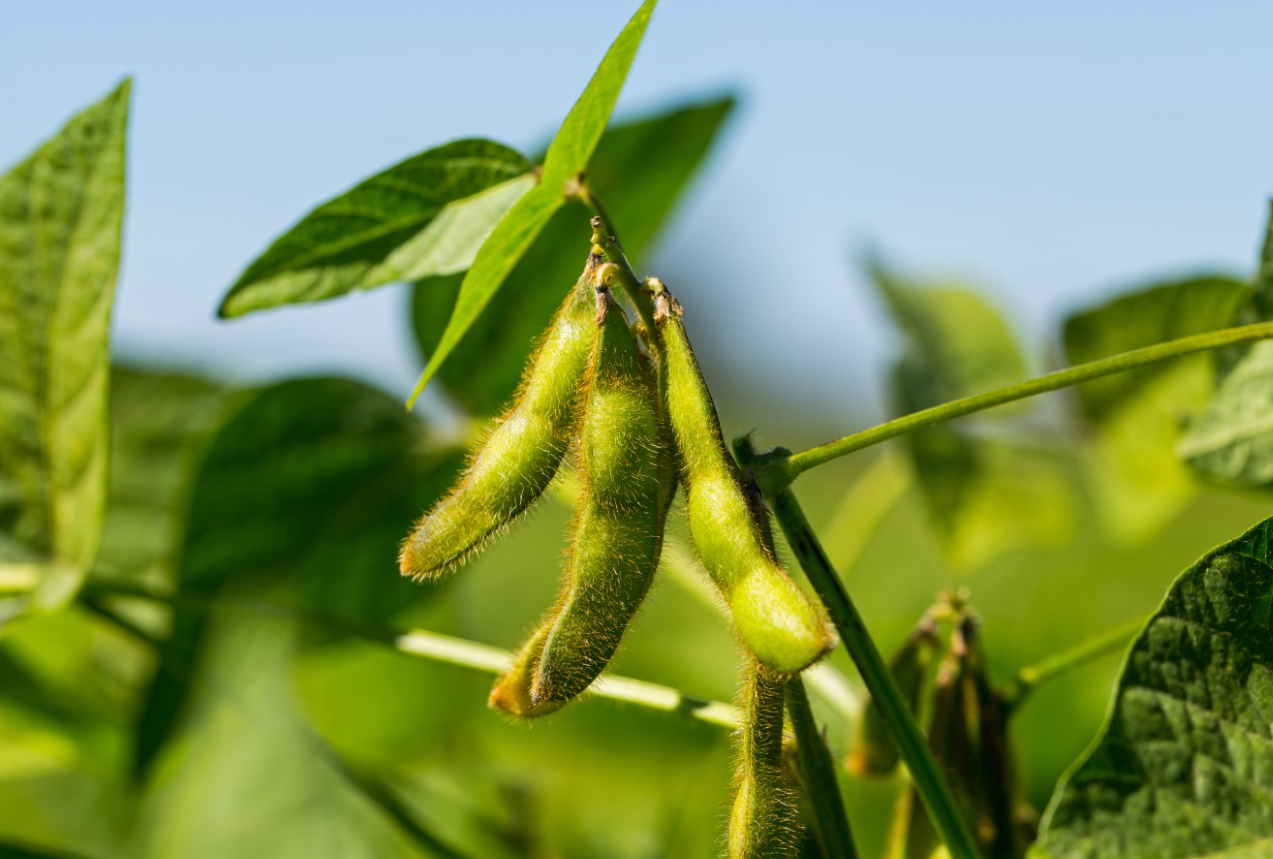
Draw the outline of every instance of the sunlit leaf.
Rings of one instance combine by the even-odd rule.
[[[1053,859],[1140,857],[1260,857],[1273,851],[1273,633],[1270,623],[1273,592],[1273,520],[1266,520],[1239,538],[1210,552],[1177,579],[1159,610],[1132,645],[1116,687],[1109,717],[1095,744],[1061,783],[1046,817],[1042,845]]]
[[[451,395],[475,415],[495,414],[512,394],[535,337],[541,332],[581,269],[589,246],[588,210],[579,203],[568,203],[557,211],[509,276],[507,287],[476,321],[437,376]],[[640,261],[710,148],[735,101],[726,97],[668,111],[647,119],[613,126],[605,132],[586,168],[590,188],[604,203],[622,238],[625,251],[631,260]],[[425,360],[435,349],[456,300],[461,278],[454,276],[423,280],[413,289],[412,314],[417,343]]]
[[[337,379],[310,379],[282,383],[262,390],[218,431],[194,479],[181,555],[172,634],[161,651],[161,664],[151,684],[139,730],[136,766],[143,771],[169,736],[185,705],[189,675],[197,663],[208,604],[231,579],[277,582],[292,607],[350,621],[384,619],[424,592],[398,574],[395,550],[413,520],[437,497],[459,465],[456,454],[428,452],[421,424],[403,412],[396,400],[358,383]]]
[[[412,403],[467,333],[552,216],[567,201],[568,184],[585,169],[608,122],[657,0],[646,0],[608,49],[590,82],[561,125],[547,151],[539,185],[520,199],[484,242],[460,286],[451,316],[407,405]]]
[[[56,135],[0,179],[0,534],[0,569],[8,563],[44,563],[35,600],[49,607],[62,604],[74,594],[96,555],[102,533],[108,464],[107,421],[109,323],[119,260],[124,201],[125,143],[130,85],[127,80],[104,99],[76,116]]]
[[[1085,451],[1089,482],[1104,527],[1120,538],[1133,541],[1148,538],[1179,512],[1195,493],[1197,487],[1175,452],[1184,416],[1202,406],[1212,385],[1214,356],[1205,354],[1151,365],[1089,382],[1078,389],[1079,401],[1091,431]],[[1249,287],[1237,280],[1216,274],[1156,284],[1122,294],[1096,307],[1071,315],[1065,322],[1063,340],[1069,364],[1077,364],[1170,340],[1231,325],[1240,306],[1249,296]]]
[[[486,139],[460,140],[420,153],[367,179],[310,212],[250,264],[224,298],[219,314],[225,318],[281,305],[322,300],[395,282],[461,271],[469,267],[480,246],[498,222],[535,183],[530,164],[519,152]]]

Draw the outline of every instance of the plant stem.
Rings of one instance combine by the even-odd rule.
[[[503,673],[512,665],[514,654],[506,650],[459,638],[422,630],[400,632],[353,622],[276,603],[266,602],[262,606],[272,611],[283,611],[308,623],[354,635],[367,641],[388,646],[403,654],[430,659],[491,674]],[[662,712],[676,714],[709,724],[734,729],[741,725],[741,716],[736,708],[729,704],[688,696],[673,688],[621,676],[603,675],[590,688],[589,693],[594,696],[633,704]],[[86,602],[96,595],[119,595],[171,604],[194,604],[202,601],[158,594],[132,584],[95,581],[80,596]],[[100,606],[95,599],[93,608],[101,612]]]
[[[617,270],[615,280],[635,307],[648,332],[654,332],[655,325],[652,299],[633,270],[620,245],[613,224],[601,203],[592,193],[586,182],[581,178],[576,184],[575,196],[593,213],[593,246],[607,261],[614,264]]]
[[[1010,712],[1020,706],[1038,686],[1066,673],[1121,650],[1147,624],[1148,616],[1143,616],[1113,628],[1073,647],[1019,670],[1011,681],[1007,683],[1001,693]]]
[[[797,743],[797,769],[812,811],[813,830],[820,846],[824,859],[857,859],[858,855],[847,816],[836,773],[837,768],[819,731],[811,709],[807,693],[801,677],[797,677],[788,683],[787,694],[788,708]]]
[[[979,854],[973,837],[918,725],[909,710],[879,651],[848,594],[838,577],[791,490],[786,488],[771,497],[775,517],[806,574],[828,611],[874,702],[879,708],[937,831],[945,842],[953,859],[977,859]],[[735,444],[745,467],[754,455],[746,438]]]
[[[1229,328],[1181,338],[1063,369],[1040,377],[949,402],[913,413],[804,451],[771,461],[757,471],[757,479],[766,494],[778,493],[805,471],[851,453],[923,427],[1005,404],[1168,359],[1273,337],[1273,321]]]

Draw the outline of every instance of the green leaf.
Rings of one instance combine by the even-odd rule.
[[[8,562],[45,561],[34,602],[50,608],[62,604],[74,594],[97,553],[103,526],[108,466],[107,424],[109,324],[119,260],[125,189],[125,142],[130,86],[127,79],[108,96],[72,119],[60,132],[0,179],[0,530],[7,538],[0,541],[0,569]]]
[[[568,185],[586,167],[608,122],[657,0],[646,0],[608,49],[587,87],[564,120],[547,151],[540,184],[520,199],[483,243],[459,289],[451,316],[408,402],[409,408],[490,302],[539,233],[567,199]]]
[[[976,569],[1015,546],[1057,546],[1070,532],[1073,514],[1071,495],[1062,461],[1046,450],[1024,448],[975,435],[966,429],[941,424],[910,433],[904,442],[948,564],[960,570]],[[1022,380],[1026,365],[1007,323],[991,305],[970,288],[953,284],[926,285],[908,281],[872,260],[869,271],[896,323],[906,336],[906,347],[896,371],[894,391],[898,411],[904,414]]]
[[[7,841],[0,841],[0,859],[85,859],[84,855],[68,853],[64,851]]]
[[[1089,382],[1078,389],[1079,402],[1091,431],[1083,453],[1088,480],[1103,528],[1125,541],[1138,542],[1153,535],[1182,510],[1198,488],[1176,453],[1183,415],[1204,405],[1213,379],[1213,356],[1204,354],[1152,365]],[[1067,318],[1063,337],[1067,360],[1073,365],[1181,337],[1215,330],[1231,324],[1240,306],[1250,295],[1249,286],[1220,274],[1149,285]]]
[[[466,270],[491,230],[536,183],[529,162],[519,152],[489,140],[471,139],[452,142],[413,156],[369,178],[313,210],[277,240],[245,270],[226,295],[219,312],[224,318],[282,305],[323,300],[391,283]]]
[[[1132,645],[1115,688],[1111,710],[1098,739],[1059,786],[1046,815],[1042,845],[1053,859],[1137,857],[1266,857],[1273,849],[1273,633],[1269,622],[1273,601],[1273,520],[1266,520],[1235,540],[1210,552],[1177,579],[1158,611]]]
[[[100,554],[92,574],[169,593],[175,586],[175,567],[181,542],[185,503],[191,478],[207,443],[241,396],[203,378],[116,366],[112,370],[111,401],[111,471],[105,530]]]
[[[1273,348],[1265,341],[1230,353],[1220,381],[1204,410],[1192,421],[1181,439],[1178,452],[1199,476],[1224,484],[1262,488],[1273,486],[1273,374]],[[1242,323],[1273,320],[1273,206],[1271,202],[1271,213],[1249,303],[1242,312]]]
[[[293,618],[253,607],[249,602],[267,599],[259,590],[239,588],[227,594],[210,618],[206,651],[192,696],[189,719],[154,773],[151,803],[141,819],[141,856],[194,858],[240,856],[317,859],[345,857],[384,857],[388,859],[454,854],[418,852],[410,836],[383,815],[366,796],[348,781],[329,749],[302,718],[292,667],[300,633]]]
[[[209,603],[231,580],[277,583],[291,606],[351,622],[382,620],[426,592],[398,574],[395,549],[413,520],[437,498],[459,466],[459,456],[449,451],[429,452],[421,425],[384,393],[345,379],[311,379],[286,382],[261,390],[221,427],[204,455],[190,492],[171,635],[160,652],[160,667],[151,682],[140,724],[135,766],[143,772],[169,736],[186,703],[190,673],[198,658]]]
[[[583,264],[589,212],[580,203],[568,203],[557,211],[509,276],[510,288],[475,321],[467,337],[454,348],[450,361],[439,370],[439,377],[451,395],[474,415],[495,415],[513,394],[535,338],[547,326],[566,289],[573,284]],[[707,154],[735,101],[727,96],[675,109],[643,120],[613,126],[605,132],[586,168],[590,190],[604,202],[623,239],[624,249],[633,260],[641,258],[672,211],[685,187]],[[434,351],[457,298],[461,277],[435,277],[417,283],[413,291],[412,315],[417,343],[425,360]]]

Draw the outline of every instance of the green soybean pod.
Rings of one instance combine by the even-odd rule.
[[[924,696],[929,684],[930,671],[938,642],[932,618],[925,617],[891,658],[889,664],[890,671],[912,712],[919,718]],[[878,707],[867,695],[847,762],[848,772],[860,777],[886,775],[893,771],[899,760],[899,754],[883,716]]]
[[[532,700],[531,691],[534,675],[542,655],[544,642],[552,628],[554,617],[550,616],[538,625],[516,655],[512,666],[497,681],[488,698],[488,706],[514,716],[526,718],[544,715],[557,709],[560,705],[547,703],[537,704]]]
[[[764,505],[748,496],[726,448],[715,408],[684,329],[680,306],[659,280],[646,281],[654,300],[663,358],[666,362],[666,408],[681,462],[691,537],[698,557],[729,605],[740,640],[764,665],[784,675],[800,672],[834,647],[837,639],[820,606],[816,605],[776,561]]]
[[[630,621],[645,598],[658,565],[668,494],[655,382],[637,346],[624,313],[603,284],[597,288],[597,335],[585,385],[584,408],[578,433],[577,474],[580,487],[579,506],[573,524],[563,590],[534,675],[530,698],[535,705],[566,702],[576,697],[594,681],[614,655]]]
[[[783,719],[786,690],[786,680],[753,661],[750,667],[743,699],[744,723],[741,734],[735,796],[729,822],[727,842],[729,859],[775,859],[793,854],[798,838],[795,796],[783,767]]]
[[[401,547],[399,558],[401,573],[419,579],[435,579],[451,571],[482,547],[493,534],[519,516],[540,497],[553,478],[569,446],[583,376],[594,339],[594,285],[598,259],[590,255],[587,267],[552,321],[527,366],[511,407],[496,421],[452,491],[423,516]]]

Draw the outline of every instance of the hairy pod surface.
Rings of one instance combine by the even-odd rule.
[[[732,859],[776,859],[792,855],[798,839],[795,795],[783,767],[783,719],[787,680],[770,672],[762,665],[752,662],[743,695],[744,724],[741,734],[736,792],[728,829],[728,856]]]
[[[558,709],[561,705],[548,702],[537,704],[532,700],[531,689],[534,675],[542,655],[544,642],[552,628],[553,618],[550,617],[539,624],[517,653],[510,669],[498,679],[488,698],[488,706],[514,716],[526,718],[544,715]]]
[[[918,718],[922,716],[921,711],[938,642],[932,621],[926,617],[912,632],[890,660],[890,672],[912,713]],[[900,756],[881,711],[868,695],[857,728],[856,734],[847,762],[848,772],[860,777],[888,775],[896,767]]]
[[[676,300],[656,281],[650,281],[655,301],[655,311],[666,369],[666,409],[680,458],[687,500],[687,518],[693,543],[700,561],[725,598],[741,641],[761,663],[784,675],[802,671],[836,645],[836,637],[823,612],[776,561],[767,516],[762,505],[749,498],[725,446],[716,410],[685,332]]]
[[[436,579],[460,565],[502,527],[511,522],[539,498],[554,477],[569,446],[583,378],[595,335],[594,262],[593,258],[555,316],[528,365],[511,407],[498,419],[452,491],[423,516],[400,549],[400,572],[418,579]]]
[[[531,700],[535,706],[565,703],[580,694],[593,682],[613,657],[630,622],[649,590],[660,556],[664,517],[670,499],[666,484],[666,453],[662,447],[655,380],[637,346],[623,312],[603,286],[596,297],[598,333],[590,362],[578,441],[577,469],[580,488],[579,508],[574,519],[563,588],[532,679]]]

